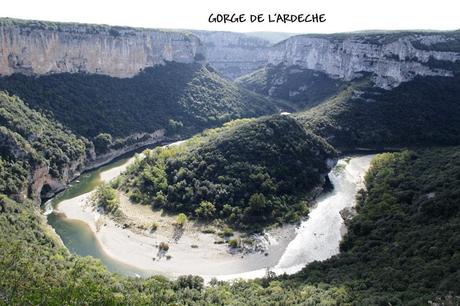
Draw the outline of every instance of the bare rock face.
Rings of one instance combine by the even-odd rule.
[[[330,76],[348,81],[356,78],[365,73],[370,73],[376,85],[383,88],[392,88],[417,76],[453,76],[453,71],[448,68],[441,69],[431,65],[432,61],[444,61],[451,62],[460,61],[460,53],[439,48],[439,44],[458,39],[458,35],[453,37],[446,33],[436,34],[431,33],[423,34],[411,33],[405,34],[390,33],[378,35],[359,35],[345,34],[340,36],[328,35],[302,35],[292,37],[272,47],[269,53],[269,63],[274,64],[296,65],[303,68],[324,72]]]
[[[44,22],[22,21],[3,19],[0,23],[0,75],[9,75],[15,73],[38,75],[53,73],[74,73],[78,72],[103,74],[115,77],[132,77],[142,69],[164,63],[166,61],[174,61],[184,63],[191,63],[204,60],[203,49],[201,43],[198,38],[192,35],[179,32],[89,25],[69,24],[57,24]]]
[[[388,89],[410,80],[417,76],[452,76],[453,72],[446,63],[460,61],[460,51],[458,47],[460,36],[458,32],[403,32],[368,34],[364,33],[321,35],[303,35],[293,36],[275,45],[266,40],[241,33],[198,31],[185,32],[92,25],[26,21],[0,18],[0,75],[9,75],[15,73],[38,75],[53,73],[95,73],[118,77],[132,77],[145,68],[161,64],[168,60],[182,63],[207,62],[226,77],[233,79],[254,71],[268,64],[283,64],[326,73],[330,77],[348,81],[359,77],[364,73],[370,73],[377,86]]]
[[[211,66],[217,70],[227,78],[232,79],[242,76],[262,67],[268,63],[269,53],[271,45],[269,41],[260,38],[249,36],[243,33],[223,32],[193,31],[194,35],[198,36],[205,46],[207,55],[207,60]]]

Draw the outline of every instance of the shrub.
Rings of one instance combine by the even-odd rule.
[[[94,202],[96,206],[102,207],[106,212],[112,213],[118,210],[119,205],[119,201],[117,193],[118,192],[107,184],[104,183],[99,186],[94,193],[92,201]]]
[[[233,236],[234,232],[233,231],[230,227],[226,226],[220,234],[220,236],[226,237],[230,237]]]
[[[187,221],[188,220],[186,215],[183,213],[181,213],[177,216],[176,221],[176,225],[182,228],[183,227],[184,227]]]
[[[211,219],[214,215],[216,211],[215,205],[208,201],[201,201],[201,202],[198,208],[194,210],[197,217],[202,219],[207,220]]]
[[[231,239],[228,241],[228,245],[232,248],[237,248],[239,245],[239,241],[236,239]]]

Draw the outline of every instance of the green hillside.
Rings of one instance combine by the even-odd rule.
[[[268,65],[265,67],[237,79],[236,82],[246,88],[257,93],[279,99],[289,101],[299,109],[308,108],[314,106],[337,93],[341,88],[344,82],[340,80],[331,78],[326,74],[322,72],[302,68],[298,66],[287,66],[283,64],[277,65]]]
[[[59,242],[53,239],[33,203],[27,201],[19,204],[5,197],[0,196],[0,292],[0,304],[7,305],[196,305],[427,305],[429,301],[451,305],[458,305],[460,292],[458,287],[460,248],[457,234],[460,228],[458,199],[460,182],[459,147],[447,149],[434,149],[399,153],[383,154],[373,162],[373,166],[366,178],[367,192],[361,192],[357,216],[350,223],[350,230],[341,247],[343,253],[324,262],[310,264],[301,272],[291,277],[267,277],[257,281],[215,282],[205,289],[201,277],[181,277],[175,281],[169,281],[160,276],[145,279],[129,278],[110,273],[96,260],[69,255]]]
[[[13,194],[23,193],[25,196],[32,179],[28,178],[36,168],[43,167],[49,168],[45,172],[49,172],[54,178],[62,178],[67,175],[66,169],[73,161],[81,165],[88,143],[82,138],[76,136],[58,123],[27,107],[19,98],[0,92],[0,193]]]
[[[331,144],[341,149],[370,148],[380,149],[390,147],[424,146],[429,145],[456,145],[460,143],[460,75],[453,77],[426,77],[407,82],[391,90],[378,89],[365,81],[359,81],[350,85],[335,96],[325,101],[318,106],[310,110],[296,114],[296,118],[303,123],[305,127],[328,140]]]
[[[426,305],[428,301],[442,300],[442,305],[457,305],[460,301],[460,268],[460,202],[460,146],[442,149],[428,149],[379,155],[372,163],[372,167],[366,177],[367,192],[361,192],[357,209],[358,214],[349,224],[349,231],[341,245],[341,254],[322,263],[315,263],[308,266],[293,278],[300,284],[324,282],[338,286],[344,286],[352,292],[354,305]]]
[[[20,97],[32,108],[48,113],[75,133],[91,138],[101,133],[109,133],[115,138],[124,137],[134,133],[149,132],[159,129],[166,128],[189,135],[208,127],[215,126],[232,119],[257,116],[279,112],[278,102],[250,92],[221,77],[209,67],[197,64],[183,64],[170,62],[166,64],[146,69],[132,78],[115,78],[102,75],[80,74],[57,74],[33,77],[18,74],[0,78],[0,88]]]
[[[245,120],[227,123],[221,128],[207,131],[182,145],[148,151],[145,158],[137,161],[122,180],[122,189],[128,192],[133,200],[159,208],[164,208],[174,211],[185,212],[191,215],[210,219],[221,218],[238,227],[244,227],[298,220],[308,212],[308,195],[316,187],[323,185],[325,176],[330,170],[326,163],[327,159],[334,157],[334,149],[320,138],[304,130],[302,126],[289,116],[278,115],[254,120]]]

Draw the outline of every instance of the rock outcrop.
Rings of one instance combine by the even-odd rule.
[[[359,77],[364,73],[370,73],[377,86],[388,89],[396,86],[417,76],[452,76],[453,72],[444,62],[460,61],[459,32],[419,32],[359,33],[320,35],[303,35],[293,36],[274,45],[266,40],[241,33],[198,31],[170,31],[122,27],[28,21],[4,18],[0,20],[0,75],[9,75],[15,73],[38,75],[54,73],[90,73],[103,74],[116,77],[132,77],[142,70],[169,61],[184,63],[207,62],[223,75],[231,79],[250,73],[268,64],[283,64],[287,66],[295,65],[302,68],[323,72],[331,77],[348,81]]]
[[[262,67],[268,63],[269,54],[271,43],[266,40],[241,33],[225,32],[193,31],[194,35],[198,36],[203,43],[206,49],[207,58],[207,62],[214,68],[227,78],[234,79],[238,77],[249,73],[257,69]]]
[[[193,35],[182,32],[88,25],[25,21],[6,19],[0,19],[0,75],[9,75],[15,73],[20,73],[32,75],[40,75],[52,73],[74,73],[78,72],[103,74],[118,77],[132,77],[145,68],[171,61],[190,63],[204,59],[203,50],[200,40]]]
[[[330,35],[303,35],[292,37],[272,47],[269,53],[269,64],[284,64],[288,66],[294,65],[304,68],[323,72],[332,77],[349,81],[361,76],[365,73],[370,73],[376,85],[383,88],[392,88],[403,82],[411,80],[417,76],[453,76],[453,71],[447,67],[440,68],[432,61],[451,62],[460,61],[460,50],[438,47],[453,40],[458,43],[460,37],[456,32],[448,33],[396,33],[382,34],[352,34]]]

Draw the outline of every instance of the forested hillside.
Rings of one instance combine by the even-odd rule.
[[[387,305],[460,305],[460,75],[459,32],[385,32],[295,36],[271,46],[227,32],[205,33],[211,39],[204,44],[190,32],[12,20],[0,18],[0,67],[2,71],[0,78],[0,305]],[[126,203],[117,198],[124,192],[132,201],[187,216],[208,227],[210,222],[224,230],[240,229],[243,235],[306,218],[315,198],[329,185],[327,176],[341,151],[368,149],[401,151],[377,155],[365,179],[365,189],[358,192],[356,214],[345,215],[347,232],[340,246],[340,253],[324,261],[309,264],[297,274],[276,276],[268,270],[265,278],[250,281],[220,282],[212,280],[207,287],[200,276],[131,278],[111,273],[98,260],[71,255],[40,212],[40,199],[48,199],[86,169],[146,143],[193,137],[179,145],[146,150],[118,179],[97,189],[91,200],[108,210]],[[206,64],[205,47],[215,51],[213,63],[228,71],[251,71],[268,63],[272,63],[232,82]],[[159,225],[152,219],[152,236]],[[169,220],[175,233],[179,222]]]
[[[207,131],[181,145],[147,151],[145,158],[136,162],[122,180],[122,188],[137,202],[175,211],[184,212],[196,217],[211,220],[221,218],[238,227],[256,227],[263,224],[282,223],[288,221],[297,221],[308,213],[308,201],[312,196],[311,192],[324,184],[326,175],[333,164],[332,160],[335,156],[335,151],[322,139],[308,132],[294,119],[288,116],[278,115],[257,119],[234,121],[226,124],[221,128]]]
[[[36,190],[27,191],[30,185],[32,185],[34,172],[42,168],[43,175],[49,174],[55,178],[66,180],[72,175],[72,171],[76,171],[83,165],[87,148],[91,146],[86,140],[75,135],[58,123],[27,107],[19,98],[0,92],[0,193],[11,195],[29,195]]]
[[[341,149],[398,147],[436,145],[460,145],[460,76],[451,77],[426,77],[407,82],[391,90],[378,89],[364,80],[350,84],[338,94],[310,110],[296,114],[296,118],[303,123],[305,127],[328,140],[331,144]]]
[[[323,282],[347,287],[352,293],[355,305],[426,305],[429,300],[443,299],[444,305],[458,305],[460,301],[460,238],[458,234],[460,227],[460,146],[442,149],[429,149],[381,154],[373,161],[372,166],[366,177],[367,192],[360,193],[357,209],[358,215],[349,222],[349,231],[341,245],[341,254],[324,262],[311,264],[293,278],[298,283],[314,283]]]
[[[148,68],[131,78],[115,78],[103,75],[89,74],[56,74],[34,77],[18,74],[0,78],[0,88],[20,97],[32,108],[48,113],[75,133],[91,139],[101,133],[111,134],[114,138],[127,136],[134,133],[149,132],[164,128],[187,135],[198,132],[207,127],[215,126],[232,119],[257,116],[274,113],[282,109],[293,110],[288,107],[244,89],[221,77],[211,68],[198,64],[185,64],[170,62],[166,64]]]
[[[292,102],[298,109],[309,108],[318,104],[340,91],[344,82],[339,79],[333,79],[323,72],[307,69],[297,66],[287,66],[282,63],[277,65],[268,65],[247,75],[241,77],[236,80],[237,83],[250,90],[263,95]]]
[[[358,208],[358,215],[350,223],[350,230],[342,245],[343,253],[322,263],[313,263],[295,276],[277,278],[269,277],[256,281],[238,281],[233,284],[212,282],[210,287],[204,288],[202,279],[198,277],[181,277],[176,281],[169,281],[159,276],[146,279],[127,278],[107,272],[103,266],[93,259],[72,256],[52,238],[31,202],[18,204],[5,197],[0,197],[0,269],[2,273],[0,280],[0,303],[6,305],[40,304],[53,305],[101,304],[106,305],[162,305],[167,304],[190,305],[397,305],[427,305],[429,300],[454,306],[459,303],[458,294],[460,246],[458,241],[459,221],[458,191],[460,172],[459,155],[460,149],[456,147],[449,149],[436,149],[386,154],[377,157],[366,179],[367,192],[362,192]]]

